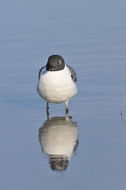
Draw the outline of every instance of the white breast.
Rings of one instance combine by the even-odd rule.
[[[43,70],[39,80],[37,89],[40,96],[49,102],[59,103],[64,102],[72,98],[77,92],[77,90],[75,82],[72,80],[70,71],[69,70],[67,66],[64,66],[66,67],[62,70],[58,71],[47,71],[46,68],[44,69]]]

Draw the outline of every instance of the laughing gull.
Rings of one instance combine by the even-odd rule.
[[[43,99],[47,101],[47,115],[49,112],[49,103],[65,103],[66,114],[67,112],[68,114],[68,103],[71,98],[76,94],[77,94],[77,90],[76,83],[77,79],[76,74],[73,68],[65,64],[64,59],[59,55],[53,55],[48,58],[48,60],[46,66],[42,67],[39,72],[38,83],[37,89],[38,93]]]

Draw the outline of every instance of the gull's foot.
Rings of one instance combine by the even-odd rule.
[[[67,107],[65,111],[66,111],[66,115],[67,114],[69,113],[69,109]]]

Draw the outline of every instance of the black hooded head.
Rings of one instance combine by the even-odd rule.
[[[53,55],[49,57],[48,60],[47,64],[46,65],[46,69],[49,71],[56,71],[63,70],[65,67],[65,63],[63,58],[59,55]]]

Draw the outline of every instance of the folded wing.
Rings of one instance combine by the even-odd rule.
[[[74,81],[75,83],[77,80],[77,78],[76,73],[72,67],[68,65],[67,66],[71,73],[71,77]]]

